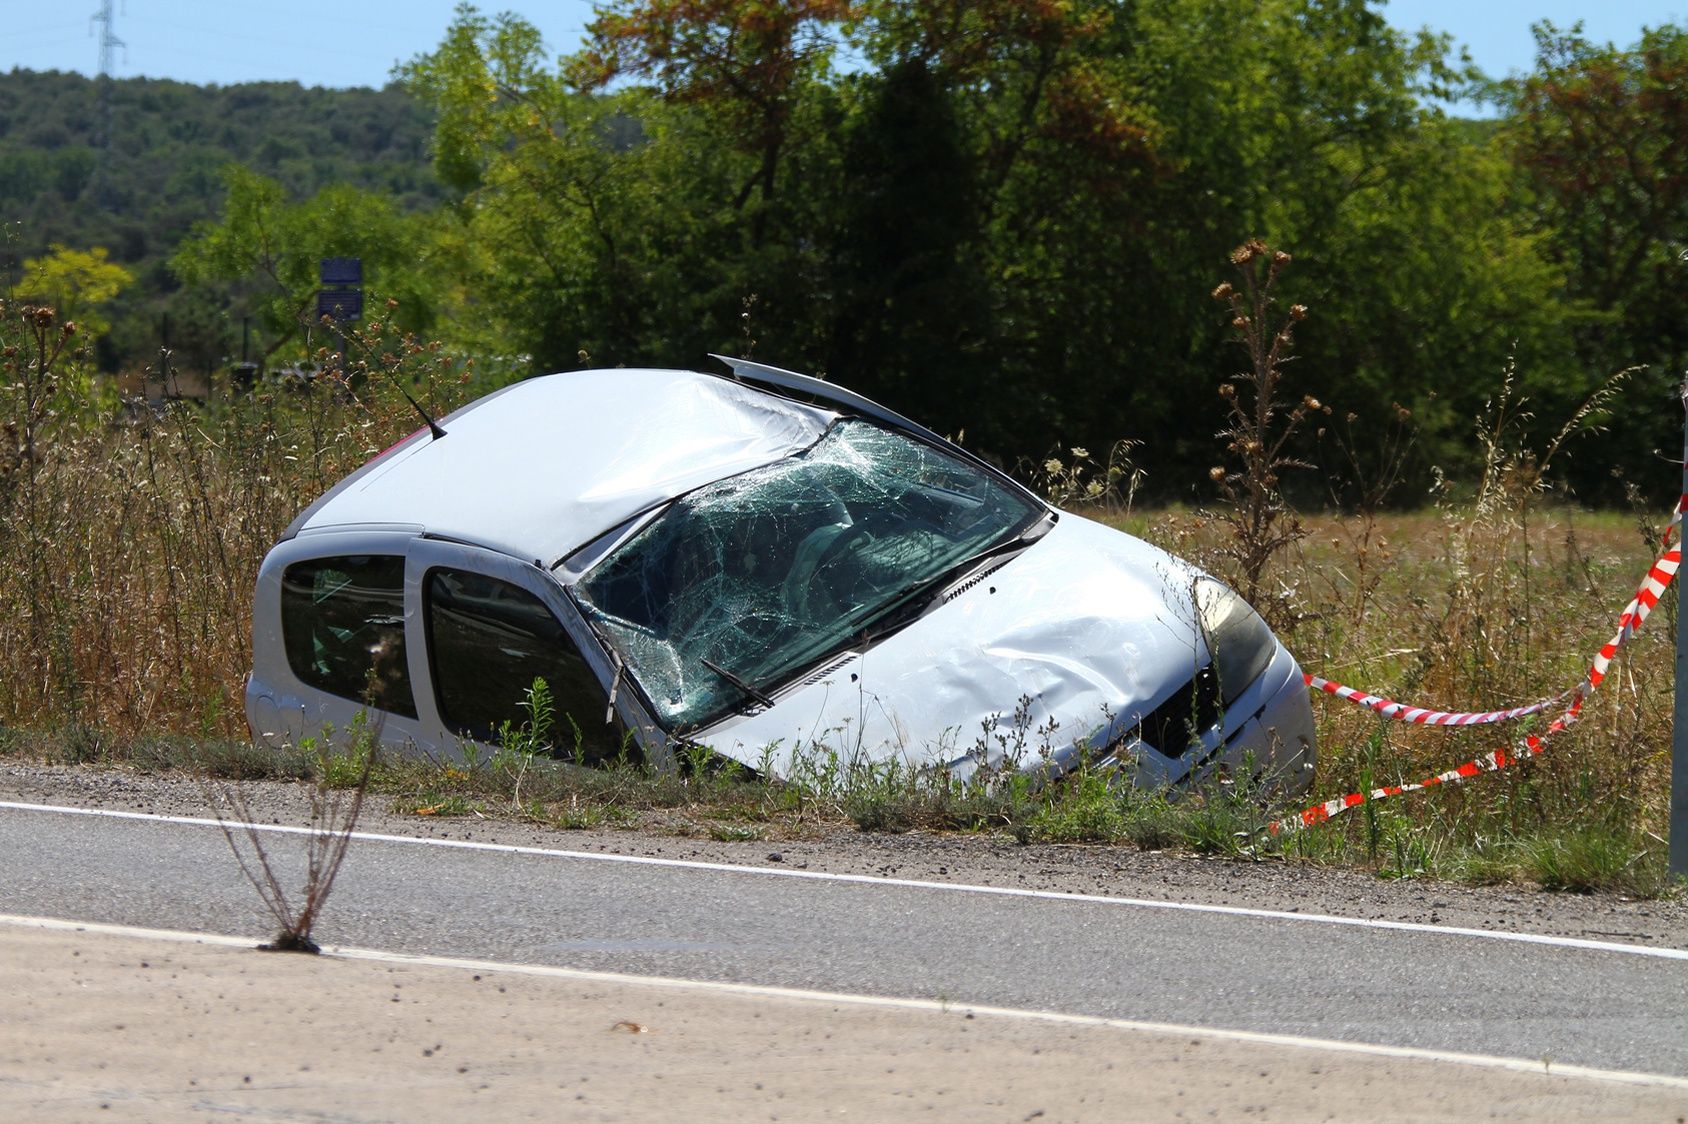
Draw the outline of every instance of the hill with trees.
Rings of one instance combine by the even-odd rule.
[[[197,359],[214,361],[240,343],[241,309],[205,307],[201,296],[185,292],[166,261],[196,223],[222,215],[228,190],[224,172],[232,163],[271,178],[293,197],[308,198],[332,186],[353,186],[382,196],[404,211],[432,208],[445,197],[428,159],[433,122],[428,108],[399,88],[331,90],[280,82],[201,87],[167,80],[88,78],[76,74],[14,70],[0,77],[0,283],[22,285],[21,262],[48,254],[55,243],[81,252],[100,246],[135,278],[106,313],[114,325],[99,347],[102,366],[152,361],[164,339]]]
[[[1321,418],[1293,453],[1328,470],[1302,479],[1346,502],[1371,489],[1409,433],[1411,502],[1437,466],[1468,479],[1482,465],[1472,419],[1507,385],[1532,405],[1508,419],[1509,441],[1542,447],[1615,372],[1638,364],[1612,406],[1582,420],[1610,431],[1565,447],[1554,478],[1588,500],[1675,488],[1656,467],[1679,446],[1678,380],[1688,357],[1678,254],[1688,222],[1688,34],[1667,25],[1622,48],[1542,25],[1536,71],[1519,81],[1491,83],[1452,56],[1446,39],[1392,30],[1373,0],[1076,0],[618,0],[602,5],[580,52],[555,60],[527,22],[462,6],[438,46],[382,91],[323,91],[271,85],[211,89],[18,73],[0,80],[0,217],[15,224],[14,262],[59,243],[72,253],[103,247],[138,279],[113,305],[101,362],[146,362],[166,312],[178,363],[212,366],[237,349],[246,323],[257,354],[299,359],[323,341],[312,322],[317,257],[361,256],[372,296],[397,301],[390,322],[440,339],[507,377],[590,364],[696,365],[723,349],[842,381],[1006,461],[1137,439],[1152,492],[1203,499],[1242,355],[1225,301],[1209,301],[1233,247],[1255,237],[1293,255],[1277,297],[1306,310],[1282,385],[1288,401],[1318,401]],[[1493,120],[1460,120],[1435,107],[1446,98],[1487,96]]]

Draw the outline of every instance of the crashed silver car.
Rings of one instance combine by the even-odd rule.
[[[1141,784],[1172,785],[1247,763],[1295,790],[1309,783],[1315,750],[1310,701],[1299,667],[1258,615],[1226,586],[1144,541],[1051,506],[1006,475],[923,427],[838,386],[746,361],[725,360],[731,374],[625,369],[570,372],[524,381],[472,403],[364,465],[299,515],[263,562],[256,592],[247,714],[255,737],[280,745],[374,712],[383,741],[448,758],[522,720],[533,681],[543,678],[555,701],[560,751],[595,759],[630,744],[655,763],[672,760],[676,747],[701,747],[777,776],[806,753],[946,768],[964,778],[982,767],[1062,772],[1081,760],[1117,767]]]

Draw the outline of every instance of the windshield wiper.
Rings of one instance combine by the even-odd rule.
[[[881,608],[858,635],[863,645],[870,644],[900,629],[919,617],[930,602],[928,595],[949,586],[991,558],[1021,550],[1041,538],[1054,523],[1054,515],[1047,513],[1019,534],[979,551],[932,577],[916,584]]]
[[[706,667],[759,703],[766,708],[772,708],[774,704],[770,696],[735,673],[723,667],[706,657],[701,657],[700,662]]]

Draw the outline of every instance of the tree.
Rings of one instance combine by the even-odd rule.
[[[1626,50],[1589,43],[1578,24],[1565,33],[1546,23],[1537,26],[1537,69],[1515,85],[1504,137],[1525,178],[1544,251],[1564,270],[1567,296],[1585,311],[1577,324],[1576,354],[1591,379],[1640,362],[1650,365],[1627,400],[1642,406],[1625,442],[1613,442],[1601,450],[1606,459],[1645,479],[1655,478],[1645,459],[1652,449],[1674,450],[1678,445],[1675,399],[1678,378],[1688,359],[1688,319],[1679,300],[1686,268],[1677,260],[1688,222],[1688,33],[1672,24],[1646,31],[1638,45]]]
[[[1546,22],[1536,26],[1537,70],[1519,82],[1507,133],[1515,156],[1536,189],[1544,225],[1551,224],[1561,243],[1558,253],[1577,262],[1576,291],[1602,310],[1620,309],[1645,289],[1659,288],[1674,255],[1669,250],[1688,223],[1688,152],[1682,142],[1688,134],[1688,34],[1673,26],[1647,31],[1637,49],[1625,51],[1591,44],[1576,26],[1563,34]]]
[[[955,432],[979,421],[970,405],[979,395],[958,398],[954,389],[970,383],[981,392],[990,370],[989,286],[981,268],[983,244],[977,207],[978,170],[951,98],[923,58],[912,56],[892,64],[886,75],[869,83],[863,110],[852,117],[844,141],[833,248],[831,340],[825,370],[860,391],[893,402],[907,412]]]
[[[900,65],[917,63],[957,100],[959,115],[971,125],[979,171],[979,201],[987,219],[993,215],[1000,196],[1030,157],[1062,153],[1093,156],[1107,173],[1122,174],[1149,155],[1152,126],[1115,65],[1115,35],[1129,8],[1102,0],[869,0],[861,5],[851,26],[852,39],[887,75]],[[1128,174],[1118,181],[1107,175],[1084,186],[1130,180]]]
[[[1003,459],[1042,455],[1055,443],[1104,448],[1120,437],[1152,438],[1157,483],[1203,479],[1223,410],[1214,390],[1231,370],[1222,325],[1204,300],[1216,261],[1251,234],[1294,249],[1302,263],[1285,298],[1313,305],[1317,319],[1287,380],[1316,376],[1321,395],[1370,415],[1400,399],[1462,433],[1471,398],[1501,374],[1511,339],[1540,387],[1564,381],[1561,275],[1511,198],[1509,169],[1490,143],[1423,104],[1472,77],[1448,61],[1446,40],[1394,32],[1371,0],[1135,0],[873,0],[729,4],[721,0],[622,0],[602,11],[588,49],[552,68],[531,25],[462,8],[439,50],[408,65],[405,80],[437,113],[436,161],[459,192],[448,237],[464,246],[478,322],[541,370],[592,362],[698,364],[704,351],[735,348],[790,368],[827,372]],[[842,74],[829,65],[838,33],[867,65]]]
[[[724,117],[690,101],[638,86],[597,94],[582,93],[544,63],[537,31],[515,16],[488,20],[464,5],[440,49],[409,64],[403,72],[409,86],[431,102],[440,122],[435,159],[461,192],[455,237],[474,249],[470,265],[479,320],[538,372],[576,366],[583,352],[598,364],[699,364],[706,353],[734,346],[745,298],[762,291],[779,304],[788,288],[766,264],[786,251],[784,238],[752,253],[740,202],[748,160],[721,131]]]
[[[23,290],[30,296],[57,309],[60,319],[77,322],[82,333],[89,338],[103,335],[111,326],[99,310],[135,280],[133,274],[121,266],[109,261],[107,248],[97,246],[82,252],[54,242],[46,256],[23,261]]]
[[[1475,79],[1448,57],[1445,39],[1394,31],[1373,4],[1355,0],[1268,0],[1244,7],[1217,0],[1142,0],[1112,20],[1106,43],[1122,71],[1121,83],[1150,126],[1155,162],[1109,219],[1068,204],[1087,234],[1056,260],[1090,267],[1060,286],[1064,306],[1091,309],[1069,323],[1075,384],[1086,367],[1096,387],[1079,417],[1103,419],[1110,430],[1069,429],[1070,440],[1093,447],[1119,435],[1150,439],[1160,469],[1151,487],[1173,479],[1199,480],[1223,414],[1215,389],[1230,370],[1223,318],[1203,310],[1198,295],[1211,288],[1214,266],[1247,234],[1293,250],[1299,266],[1285,278],[1285,300],[1311,306],[1314,317],[1284,378],[1293,395],[1309,393],[1382,422],[1394,400],[1418,407],[1432,400],[1453,434],[1466,430],[1470,399],[1500,378],[1511,340],[1521,339],[1529,356],[1548,353],[1553,331],[1555,273],[1509,200],[1510,173],[1493,149],[1448,122],[1426,102]],[[1084,288],[1093,279],[1112,294],[1106,307]]]
[[[665,97],[700,105],[727,116],[727,133],[737,149],[753,156],[755,168],[733,202],[741,211],[756,192],[764,208],[773,203],[778,192],[780,167],[796,102],[804,86],[821,78],[833,52],[833,31],[853,12],[850,0],[618,0],[602,8],[588,28],[588,45],[570,64],[570,75],[582,90],[595,90],[622,76],[650,78]],[[768,227],[760,214],[751,221],[759,245]]]
[[[265,356],[292,344],[302,352],[316,327],[315,305],[320,258],[342,256],[363,260],[366,295],[398,299],[397,323],[419,331],[430,325],[454,271],[426,219],[400,214],[391,198],[346,186],[331,186],[296,204],[279,183],[238,165],[231,165],[223,171],[227,190],[222,219],[200,223],[170,258],[170,268],[181,281],[251,308],[266,339]]]

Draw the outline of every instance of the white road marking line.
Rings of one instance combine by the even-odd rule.
[[[560,967],[399,953],[325,945],[323,954],[334,958],[397,965],[511,974],[589,983],[682,990],[715,994],[953,1015],[968,1015],[1069,1026],[1100,1028],[1299,1049],[1320,1050],[1385,1058],[1450,1064],[1544,1076],[1688,1090],[1688,1078],[1548,1062],[1544,1060],[1496,1056],[1258,1032],[923,999],[889,997],[668,977],[644,976]],[[252,950],[261,938],[167,930],[0,914],[0,925],[72,933],[84,933]]]
[[[1434,934],[1683,961],[1688,961],[1688,950],[1537,934],[1256,908],[885,877],[616,854],[361,832],[355,832],[352,838],[371,842],[442,847],[449,849],[696,870],[713,872],[936,891],[1221,915],[1255,919]],[[0,810],[85,816],[220,828],[217,819],[101,809],[0,801]],[[251,830],[275,834],[310,835],[311,828],[282,825],[250,825]],[[249,825],[230,823],[245,832]]]

